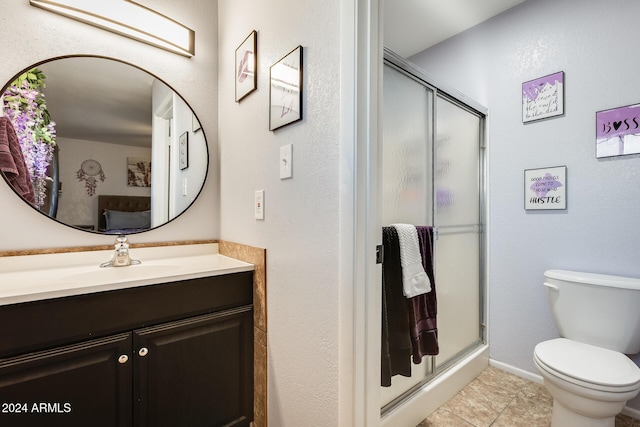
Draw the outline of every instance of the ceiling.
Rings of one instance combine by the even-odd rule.
[[[384,45],[399,55],[406,58],[470,28],[508,9],[521,3],[526,0],[386,0],[383,7],[384,37]]]
[[[151,122],[152,114],[151,95],[153,76],[122,62],[98,58],[76,57],[67,57],[43,64],[39,67],[46,76],[46,87],[44,91],[48,110],[56,124],[57,137],[81,140],[105,142],[117,144],[147,147],[151,147]]]

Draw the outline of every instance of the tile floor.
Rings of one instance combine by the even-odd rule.
[[[553,400],[543,386],[493,367],[488,367],[481,374],[449,401],[420,423],[417,427],[550,427]],[[640,427],[640,421],[620,414],[616,419],[616,427]]]

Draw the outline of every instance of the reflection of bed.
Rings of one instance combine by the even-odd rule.
[[[151,198],[146,196],[98,195],[98,230],[104,232],[112,234],[127,234],[142,231],[150,228],[150,208]]]

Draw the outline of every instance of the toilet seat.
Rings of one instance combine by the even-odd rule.
[[[611,392],[625,392],[637,390],[640,386],[640,368],[624,354],[610,350],[574,341],[564,338],[559,338],[539,343],[534,349],[534,359],[542,369],[555,376],[576,385],[596,390]]]

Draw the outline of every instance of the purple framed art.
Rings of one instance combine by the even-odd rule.
[[[640,153],[640,104],[633,105],[596,112],[596,157],[601,158],[636,154]]]
[[[523,123],[563,115],[564,111],[564,71],[555,73],[529,81],[522,84],[522,119]]]
[[[563,210],[567,208],[566,188],[567,176],[567,166],[557,166],[553,167],[524,170],[524,180],[525,210]]]

